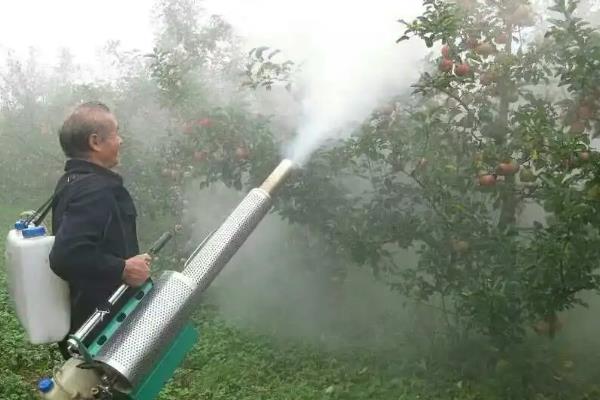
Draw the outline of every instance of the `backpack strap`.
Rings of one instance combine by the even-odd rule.
[[[66,189],[70,185],[77,181],[83,180],[87,177],[94,175],[92,172],[87,174],[72,174],[66,175],[66,182],[59,189],[55,191],[53,195],[45,202],[30,216],[24,221],[28,225],[33,222],[34,226],[39,226],[52,208],[55,202],[58,198]]]

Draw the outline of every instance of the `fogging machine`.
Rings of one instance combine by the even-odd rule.
[[[195,327],[190,323],[190,317],[199,302],[199,298],[245,241],[272,206],[272,196],[292,170],[293,162],[285,158],[259,187],[252,189],[220,226],[194,250],[185,263],[181,272],[165,271],[154,281],[149,280],[121,305],[123,296],[129,288],[124,284],[107,301],[107,307],[96,311],[68,341],[68,348],[72,357],[56,370],[53,377],[41,379],[38,384],[39,393],[43,399],[60,400],[124,399],[133,400],[154,400],[197,341],[199,337]],[[170,238],[170,234],[164,234],[152,248],[151,252],[158,252]]]

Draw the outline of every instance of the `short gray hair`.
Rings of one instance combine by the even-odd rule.
[[[102,137],[109,135],[110,126],[106,123],[106,119],[99,117],[105,114],[111,114],[110,110],[104,103],[92,101],[84,103],[79,105],[64,122],[59,131],[59,141],[65,155],[70,158],[85,158],[89,153],[89,137],[93,134],[97,134]]]

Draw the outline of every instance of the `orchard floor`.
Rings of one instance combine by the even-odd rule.
[[[540,370],[540,375],[554,381],[550,382],[539,392],[534,388],[511,390],[510,386],[521,380],[508,362],[499,363],[492,368],[498,372],[498,376],[490,375],[481,380],[466,380],[450,367],[423,359],[408,359],[394,350],[378,354],[356,349],[343,351],[327,352],[307,344],[276,341],[269,337],[239,330],[225,322],[218,310],[207,305],[194,317],[201,330],[201,340],[160,396],[161,400],[184,400],[209,399],[213,400],[320,399],[385,399],[393,400],[416,399],[429,400],[506,399],[599,399],[600,395],[593,387],[581,388],[582,381],[570,380],[568,375],[549,366],[549,371]],[[34,387],[38,378],[50,374],[61,358],[54,346],[32,346],[27,343],[11,308],[6,289],[3,256],[0,260],[0,373],[0,400],[23,400],[36,398]],[[14,207],[0,206],[0,223],[7,230],[18,211]],[[0,251],[4,253],[4,241],[1,242]]]

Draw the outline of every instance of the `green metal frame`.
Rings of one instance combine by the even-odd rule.
[[[88,352],[91,357],[95,357],[106,342],[119,328],[128,315],[132,313],[142,300],[154,286],[152,281],[148,280],[123,307],[110,322],[100,334],[95,338],[87,349]]]
[[[183,361],[187,353],[191,350],[198,340],[199,336],[197,331],[191,323],[188,323],[171,343],[168,349],[166,350],[161,359],[143,381],[132,393],[126,394],[119,394],[115,396],[115,400],[152,400],[156,399],[167,381],[171,378],[178,367]],[[142,300],[154,286],[152,281],[147,281],[123,307],[96,338],[92,342],[87,348],[81,344],[82,350],[91,358],[95,357],[110,337],[119,329],[121,325],[126,319],[136,308]]]
[[[131,400],[153,400],[157,398],[160,392],[169,379],[172,377],[176,370],[183,361],[188,352],[194,347],[199,337],[198,333],[192,325],[188,323],[173,342],[160,361],[148,375],[144,381],[131,395]]]

